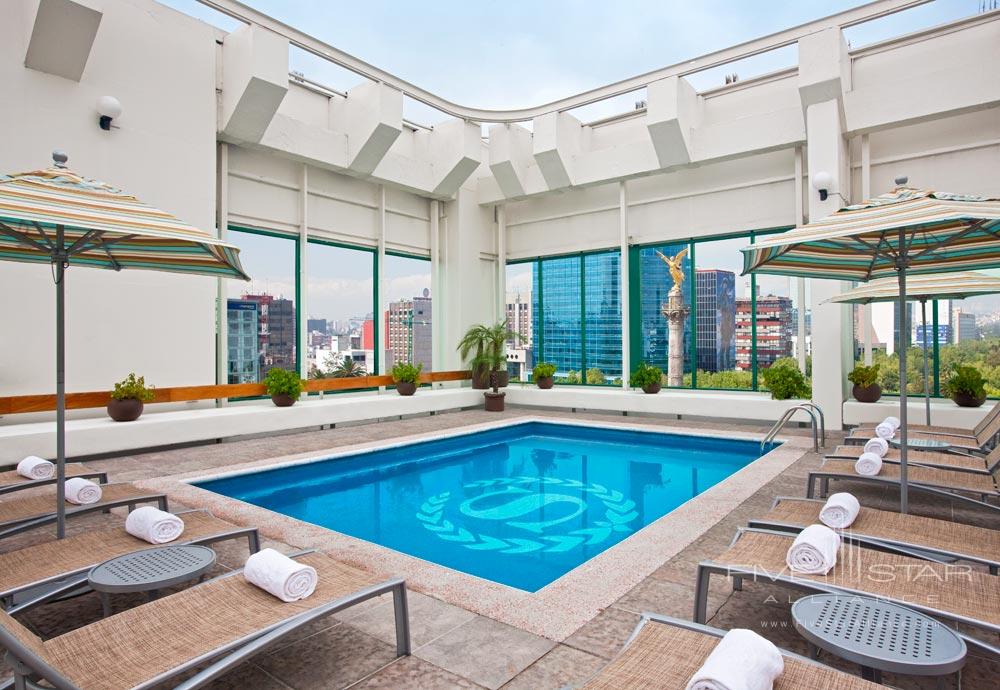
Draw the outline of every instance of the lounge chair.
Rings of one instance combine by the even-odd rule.
[[[38,527],[54,523],[58,520],[55,511],[55,491],[47,493],[0,500],[0,539]],[[75,505],[67,503],[66,516],[68,518],[96,511],[105,511],[111,508],[125,506],[132,508],[141,503],[156,503],[161,510],[167,510],[167,499],[165,494],[148,492],[129,483],[116,483],[103,486],[102,499],[98,503],[83,505]]]
[[[908,424],[908,430],[913,433],[927,433],[939,435],[964,437],[974,439],[986,430],[991,423],[1000,415],[1000,401],[997,401],[982,420],[974,428],[953,427],[934,425]],[[857,425],[853,430],[870,434],[868,438],[874,436],[876,424],[866,424]]]
[[[17,683],[46,681],[59,690],[116,690],[147,688],[163,683],[197,667],[208,665],[195,675],[173,686],[177,690],[189,690],[202,686],[313,621],[385,593],[393,593],[397,655],[408,655],[410,643],[405,583],[401,578],[379,582],[362,572],[319,553],[303,554],[298,560],[316,568],[320,580],[314,594],[303,600],[288,604],[248,583],[237,571],[103,619],[51,639],[43,641],[5,612],[0,612],[0,646],[7,648]]]
[[[971,526],[950,521],[861,507],[859,514],[845,534],[850,540],[891,550],[897,553],[946,562],[961,560],[987,565],[994,576],[1000,568],[1000,530]],[[825,502],[821,500],[786,497],[779,497],[774,500],[771,510],[763,516],[749,521],[749,527],[798,533],[810,525],[819,522],[819,513]]]
[[[49,541],[0,554],[0,607],[13,613],[18,613],[76,591],[86,584],[89,569],[104,561],[152,546],[147,542],[131,535],[122,525],[85,532],[59,540]],[[259,550],[260,543],[257,529],[240,527],[220,519],[203,510],[180,513],[184,523],[184,531],[181,537],[171,544],[209,544],[246,537],[251,554]]]
[[[995,576],[962,565],[942,564],[878,550],[845,544],[841,549],[837,564],[827,575],[809,575],[792,573],[785,564],[786,554],[796,535],[782,532],[741,528],[728,549],[715,558],[699,563],[696,579],[694,617],[696,622],[706,622],[710,575],[716,574],[733,577],[736,590],[745,578],[780,584],[810,591],[872,596],[897,603],[936,617],[972,626],[993,634],[1000,633],[1000,580]],[[1000,648],[963,634],[967,642],[1000,655]]]
[[[950,444],[953,448],[967,452],[973,452],[986,453],[992,450],[995,440],[1000,431],[1000,413],[991,412],[984,421],[986,424],[977,425],[974,435],[969,436],[929,431],[919,431],[914,425],[908,425],[908,439],[913,440],[917,439],[941,441]],[[847,444],[863,444],[875,435],[873,428],[865,427],[857,427],[844,439]]]
[[[50,479],[32,480],[21,475],[15,470],[0,472],[0,495],[16,491],[53,484],[58,480],[54,477]],[[75,477],[93,479],[103,484],[108,482],[106,472],[92,470],[79,463],[70,463],[65,466],[66,478]]]
[[[983,474],[990,474],[1000,468],[1000,445],[986,456],[970,455],[934,451],[910,450],[907,455],[908,459],[908,464],[959,470]],[[831,459],[842,459],[856,461],[863,451],[859,445],[840,445],[824,457]],[[900,459],[900,450],[891,447],[883,458],[884,463],[898,464]]]
[[[638,626],[624,648],[610,663],[580,690],[655,690],[682,688],[699,668],[724,635],[725,631],[692,622],[645,612]],[[784,662],[784,671],[774,683],[774,690],[883,690],[883,686],[829,667],[800,655],[781,649]]]

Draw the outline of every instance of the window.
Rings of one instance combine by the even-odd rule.
[[[695,388],[740,389],[754,389],[753,355],[755,348],[753,336],[758,325],[753,317],[753,279],[749,276],[739,276],[743,268],[743,257],[740,250],[751,242],[749,236],[693,242],[692,249],[694,267],[695,301],[692,311],[696,342],[692,347],[695,354],[696,368],[692,383]]]
[[[534,323],[533,331],[538,335],[539,361],[549,362],[556,365],[556,381],[564,383],[582,383],[581,372],[583,361],[581,278],[581,256],[570,256],[537,261],[534,267],[533,315]]]
[[[668,321],[662,312],[668,300],[673,281],[668,265],[660,256],[671,258],[683,253],[680,267],[685,277],[683,298],[685,306],[692,304],[691,257],[690,245],[686,242],[632,248],[630,255],[630,281],[631,301],[638,302],[638,313],[634,306],[630,322],[630,356],[632,367],[636,367],[642,362],[647,362],[660,368],[666,376],[670,349]],[[683,324],[682,345],[685,379],[684,385],[690,385],[691,361],[691,323],[689,318],[685,318]]]
[[[756,365],[758,373],[778,359],[788,357],[795,358],[801,365],[804,361],[804,373],[811,378],[811,312],[809,308],[809,281],[802,281],[804,289],[800,290],[800,279],[762,274],[755,277],[757,326]]]
[[[384,346],[385,352],[386,371],[399,361],[423,365],[423,371],[431,371],[433,359],[433,305],[431,291],[431,265],[429,259],[387,253],[385,259],[386,303],[383,319],[386,335]]]
[[[306,285],[308,315],[306,353],[307,370],[310,378],[345,377],[374,373],[377,364],[375,354],[375,253],[373,249],[344,246],[320,240],[309,240],[306,251],[307,280]]]
[[[589,385],[621,385],[622,369],[622,332],[620,286],[620,252],[597,253],[583,256],[581,281],[584,297],[584,352],[583,379]]]
[[[228,383],[255,383],[261,381],[271,367],[297,371],[299,354],[296,342],[298,329],[297,296],[298,252],[296,238],[265,231],[231,227],[228,240],[240,247],[240,258],[252,282],[227,281],[227,328],[229,333],[245,335],[242,345],[228,338]]]
[[[509,330],[518,336],[507,342],[506,351],[509,377],[513,381],[530,381],[534,362],[533,324],[532,317],[533,272],[534,262],[511,264],[506,265],[506,318]]]

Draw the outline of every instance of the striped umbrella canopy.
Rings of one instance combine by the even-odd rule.
[[[848,206],[824,218],[781,234],[762,238],[759,242],[744,249],[744,275],[752,272],[814,278],[866,281],[894,276],[898,278],[900,314],[905,310],[907,274],[939,273],[995,267],[1000,264],[1000,198],[944,193],[905,187],[906,178],[899,178],[893,191],[858,204]],[[902,513],[908,510],[907,455],[907,417],[906,386],[900,386],[900,501]],[[906,381],[906,357],[899,357],[900,381]],[[905,329],[900,329],[899,352],[904,352]]]
[[[71,266],[87,266],[114,270],[139,269],[187,273],[250,280],[240,264],[238,247],[220,241],[205,232],[184,223],[168,213],[143,203],[135,197],[105,183],[83,177],[66,167],[67,155],[57,151],[53,154],[54,165],[47,169],[11,175],[0,175],[0,260],[51,264],[56,288],[56,414],[57,482],[56,510],[57,536],[63,538],[65,530],[65,270]]]
[[[957,272],[953,273],[918,275],[906,281],[907,299],[921,302],[923,330],[924,335],[922,341],[924,377],[925,411],[926,424],[931,425],[926,304],[927,300],[944,299],[962,299],[979,295],[1000,293],[1000,278],[973,272]],[[871,281],[826,300],[831,303],[866,304],[881,302],[897,301],[899,297],[899,286],[897,278],[886,278]]]

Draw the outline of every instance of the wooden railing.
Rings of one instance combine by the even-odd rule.
[[[181,402],[203,400],[254,397],[267,395],[264,384],[226,384],[218,385],[155,388],[153,403]],[[330,391],[360,390],[393,385],[392,377],[387,375],[343,378],[310,379],[303,382],[304,390],[311,393]],[[0,415],[53,411],[56,407],[56,396],[52,394],[0,397]],[[66,394],[66,409],[104,408],[110,398],[110,391],[70,393]],[[472,377],[469,371],[445,371],[420,374],[420,382],[425,383],[468,380]]]

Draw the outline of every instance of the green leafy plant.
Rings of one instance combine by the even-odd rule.
[[[134,399],[144,403],[151,402],[154,398],[153,386],[146,387],[144,377],[137,377],[133,371],[122,381],[114,384],[114,388],[111,394],[111,398],[117,400]]]
[[[492,371],[496,372],[504,370],[507,364],[506,353],[506,342],[521,337],[516,333],[509,331],[506,319],[491,326],[480,324],[470,327],[460,341],[457,349],[463,361],[467,362],[471,369],[481,375]]]
[[[544,362],[540,362],[534,366],[532,373],[532,380],[537,382],[541,378],[548,378],[553,376],[556,371],[556,365],[551,363]]]
[[[777,360],[769,367],[763,370],[762,376],[765,386],[771,391],[773,399],[782,400],[807,397],[811,395],[811,389],[803,373],[799,370],[797,362],[791,358],[782,358]]]
[[[594,367],[586,370],[586,383],[592,385],[603,385],[607,383],[604,373],[598,368]]]
[[[565,383],[570,384],[580,384],[581,382],[580,372],[576,370],[571,370],[567,372]]]
[[[279,395],[287,395],[296,398],[300,395],[303,389],[303,385],[297,374],[297,373],[279,368],[272,368],[267,373],[264,380],[267,394],[272,396]]]
[[[662,380],[662,370],[658,367],[653,366],[646,362],[642,362],[632,373],[629,379],[629,385],[634,388],[640,388],[653,385],[660,384]]]
[[[987,381],[976,367],[959,365],[955,364],[952,368],[952,372],[945,386],[946,395],[964,394],[976,398],[983,398],[986,394],[985,386]]]
[[[367,372],[364,367],[350,356],[345,356],[338,365],[327,372],[328,375],[334,378],[348,378],[365,376]]]
[[[879,364],[873,364],[872,366],[856,365],[854,369],[848,376],[848,380],[861,388],[868,388],[878,383],[879,374]]]
[[[417,383],[421,372],[423,364],[421,363],[415,366],[411,363],[401,362],[393,365],[391,372],[394,383]]]

